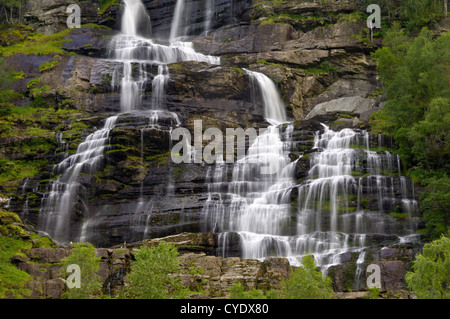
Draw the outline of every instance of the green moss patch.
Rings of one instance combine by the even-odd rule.
[[[22,254],[24,250],[31,248],[31,244],[23,240],[10,237],[2,237],[0,239],[0,298],[22,298],[31,295],[31,290],[27,289],[25,284],[33,278],[28,274],[18,269],[10,262],[12,257],[18,254]]]

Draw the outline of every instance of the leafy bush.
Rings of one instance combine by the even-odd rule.
[[[382,11],[382,15],[392,21],[397,20],[401,22],[403,27],[404,27],[409,31],[414,32],[419,31],[421,27],[435,23],[445,16],[445,8],[444,3],[448,0],[371,0],[364,0],[365,4],[378,4]]]
[[[422,254],[418,254],[413,262],[413,272],[407,272],[405,279],[408,286],[413,291],[419,299],[450,299],[450,239],[442,235],[441,238],[430,243],[424,245]]]
[[[376,51],[373,56],[378,62],[377,68],[384,84],[387,101],[382,110],[375,117],[375,128],[393,136],[403,158],[411,166],[421,164],[428,170],[448,166],[448,155],[450,151],[450,89],[448,85],[448,65],[450,61],[450,54],[448,50],[450,43],[450,33],[448,32],[435,39],[432,38],[432,34],[428,29],[424,28],[418,37],[413,40],[409,40],[403,31],[397,23],[386,35],[385,40],[386,46]]]
[[[289,279],[284,280],[282,284],[282,289],[281,293],[284,298],[289,299],[328,299],[333,298],[334,294],[331,284],[332,284],[331,278],[327,276],[323,276],[320,270],[315,267],[313,255],[308,255],[302,258],[302,266],[296,269],[291,271],[291,275]]]
[[[179,298],[184,298],[188,291],[183,287],[178,278],[174,277],[173,274],[181,271],[181,267],[178,258],[178,250],[172,245],[161,241],[157,246],[153,247],[142,246],[135,254],[135,260],[132,264],[130,273],[126,276],[129,286],[123,296],[134,299],[156,299]]]
[[[94,246],[90,244],[82,243],[75,243],[73,248],[69,256],[63,260],[60,274],[62,277],[67,279],[70,274],[66,272],[68,265],[75,264],[79,266],[81,271],[81,288],[74,288],[66,290],[63,295],[64,298],[73,299],[86,299],[100,295],[102,287],[100,276],[98,274],[100,266],[100,257],[96,257]]]
[[[421,210],[423,214],[423,217],[426,223],[426,239],[438,239],[442,234],[449,236],[450,232],[450,178],[446,175],[440,178],[431,178],[425,191],[421,196],[420,201]]]

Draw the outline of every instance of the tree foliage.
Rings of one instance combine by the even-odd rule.
[[[375,128],[379,129],[386,133],[392,134],[405,160],[411,165],[422,165],[426,168],[431,169],[448,165],[450,149],[450,100],[449,71],[450,55],[448,48],[450,44],[450,33],[445,33],[436,39],[432,39],[432,34],[428,29],[424,28],[418,37],[412,40],[408,39],[397,23],[386,35],[384,47],[373,54],[378,63],[377,67],[384,84],[387,102],[376,118],[377,122]]]
[[[96,257],[94,246],[86,243],[75,243],[69,256],[63,260],[63,264],[60,273],[62,277],[67,279],[71,275],[67,271],[67,267],[70,265],[75,264],[79,266],[81,271],[81,288],[72,288],[65,291],[63,295],[64,298],[73,299],[86,299],[97,296],[101,293],[102,285],[100,281],[101,279],[98,274],[100,266],[100,257]]]
[[[430,179],[427,187],[425,191],[421,196],[421,208],[423,213],[423,217],[426,223],[426,233],[427,239],[436,239],[443,234],[450,236],[450,179],[447,175],[442,177]]]
[[[413,272],[408,272],[405,277],[408,287],[413,290],[417,297],[421,299],[450,299],[450,239],[444,236],[439,239],[424,245],[422,254],[418,254],[413,262]]]
[[[259,289],[254,289],[246,290],[244,286],[239,282],[235,282],[228,290],[229,294],[230,292],[229,298],[232,299],[266,299],[267,297],[265,296],[263,291]]]
[[[26,3],[26,0],[0,0],[0,3],[2,7],[4,14],[5,20],[7,24],[12,24],[16,22],[20,25],[23,21],[24,15],[23,9]],[[13,20],[16,18],[16,21]]]
[[[447,18],[447,6],[448,0],[365,0],[365,4],[378,4],[382,10],[382,14],[391,22],[398,21],[409,31],[417,32],[423,27],[437,22],[443,18]]]
[[[178,251],[173,245],[161,241],[157,246],[153,247],[142,246],[135,254],[135,260],[131,266],[131,272],[127,275],[127,279],[129,286],[125,293],[125,297],[135,299],[156,299],[183,298],[187,292],[178,279],[172,275],[182,270],[178,258]]]
[[[399,23],[394,23],[392,27],[386,34],[384,40],[385,46],[377,50],[373,55],[377,62],[377,66],[384,88],[387,100],[382,110],[372,117],[374,129],[393,136],[394,140],[405,166],[410,172],[419,171],[431,172],[439,170],[443,174],[424,174],[435,176],[421,180],[421,184],[428,187],[421,197],[421,207],[426,225],[425,234],[427,239],[436,239],[442,234],[448,234],[450,205],[448,196],[450,181],[448,173],[450,166],[450,53],[448,49],[450,45],[450,33],[448,32],[434,38],[432,32],[425,27],[416,38],[409,38]]]
[[[302,266],[296,269],[291,271],[291,275],[289,279],[284,280],[282,284],[282,289],[281,293],[284,298],[289,299],[331,299],[334,295],[331,278],[327,276],[323,276],[321,271],[315,267],[313,255],[308,255],[302,258]]]

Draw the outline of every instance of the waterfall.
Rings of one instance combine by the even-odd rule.
[[[151,24],[149,15],[147,13],[146,9],[141,0],[124,0],[124,6],[125,4],[124,12],[122,17],[121,26],[121,30],[123,34],[134,36],[138,36],[138,29],[144,25],[147,30],[146,35],[150,35],[151,31]]]
[[[235,163],[232,170],[232,178],[230,183],[226,182],[228,167],[223,163],[217,163],[215,167],[209,167],[209,196],[204,209],[207,225],[212,229],[223,233],[219,237],[219,246],[225,252],[229,233],[238,233],[240,237],[242,254],[243,258],[263,258],[270,255],[281,256],[290,255],[289,239],[285,234],[285,225],[289,224],[291,212],[290,201],[291,190],[295,185],[292,177],[296,162],[291,163],[287,152],[289,141],[283,143],[279,125],[286,121],[285,107],[273,82],[267,77],[261,73],[245,70],[261,94],[264,112],[266,119],[271,125],[250,145],[246,156]],[[293,130],[293,125],[288,123],[284,135],[289,137]],[[224,187],[227,191],[223,192]]]
[[[170,42],[172,42],[178,37],[186,35],[184,31],[182,33],[180,30],[182,26],[183,13],[185,12],[185,5],[184,0],[177,0],[176,5],[174,11],[174,15],[172,21],[169,39]]]
[[[213,17],[214,16],[215,0],[206,0],[205,7],[205,20],[203,32],[206,34],[210,31]]]
[[[160,110],[161,109],[165,109],[165,91],[169,77],[169,70],[167,66],[162,64],[158,66],[158,75],[153,78],[152,85],[152,108]]]
[[[152,110],[165,110],[164,98],[166,85],[169,78],[169,70],[166,64],[185,61],[193,61],[206,62],[212,64],[220,64],[220,58],[202,54],[195,51],[191,42],[175,41],[180,27],[184,5],[183,0],[177,2],[173,20],[170,41],[168,45],[154,43],[152,39],[139,36],[136,31],[139,25],[142,15],[147,16],[145,8],[140,0],[126,0],[122,26],[122,33],[114,37],[111,42],[112,61],[118,63],[113,73],[112,87],[114,92],[119,87],[121,99],[121,112],[128,112],[143,109],[143,97],[146,85],[150,80],[152,84],[152,97],[150,102]],[[153,65],[157,66],[158,72],[153,76],[149,72]]]
[[[75,154],[69,156],[53,168],[54,175],[60,175],[57,179],[49,183],[48,189],[42,200],[39,216],[39,229],[49,234],[55,240],[61,242],[66,242],[74,239],[75,234],[70,230],[75,206],[83,205],[83,209],[87,207],[83,199],[79,200],[83,186],[78,179],[81,174],[93,174],[98,168],[101,163],[104,151],[107,146],[110,131],[114,128],[118,116],[113,116],[106,119],[104,127],[87,136],[84,142],[80,143]]]
[[[252,71],[245,69],[244,70],[249,76],[252,82],[252,87],[258,86],[263,102],[264,116],[267,121],[272,124],[275,125],[286,122],[286,116],[285,107],[283,102],[273,81],[262,73]]]
[[[311,251],[315,256],[319,266],[326,268],[334,264],[335,256],[348,251],[356,251],[364,248],[365,240],[360,240],[373,234],[394,235],[410,234],[410,229],[400,222],[396,222],[396,227],[391,227],[393,218],[387,213],[398,201],[393,192],[396,157],[387,152],[378,152],[369,150],[367,132],[348,129],[344,129],[338,132],[333,131],[324,125],[324,134],[317,133],[314,148],[318,151],[311,154],[310,163],[309,178],[298,186],[298,236],[296,242],[296,254],[302,254]],[[376,202],[370,207],[361,203],[368,200]],[[412,220],[415,211],[405,211]],[[349,237],[353,244],[349,245]]]
[[[114,37],[111,42],[111,60],[116,66],[113,73],[111,86],[114,91],[120,90],[120,106],[121,112],[138,112],[142,116],[148,116],[150,125],[146,128],[141,130],[141,160],[143,160],[143,136],[145,129],[167,130],[167,127],[160,127],[159,122],[162,114],[172,118],[172,124],[177,126],[181,124],[177,114],[167,110],[166,95],[167,86],[170,76],[168,64],[185,61],[195,61],[213,64],[220,64],[220,58],[202,54],[195,51],[192,42],[184,42],[177,40],[186,34],[188,24],[186,20],[189,5],[183,0],[178,0],[174,12],[170,36],[166,44],[156,43],[151,39],[139,35],[137,31],[143,16],[148,16],[144,6],[140,0],[126,0],[122,26],[122,33]],[[136,207],[131,225],[134,240],[140,240],[142,235],[146,238],[150,231],[151,214],[154,208],[154,200],[147,202],[143,193],[143,182],[141,182],[139,203]],[[169,175],[166,196],[174,196],[173,178]],[[147,99],[145,91],[151,81],[151,98]],[[146,224],[143,232],[142,224]],[[154,71],[156,65],[157,72]]]
[[[345,129],[335,132],[325,125],[315,135],[313,153],[308,154],[310,165],[307,178],[296,184],[294,180],[296,161],[291,162],[288,155],[292,147],[293,124],[287,123],[284,106],[273,82],[262,74],[246,70],[250,78],[254,94],[260,93],[266,119],[271,125],[249,146],[247,156],[233,164],[231,181],[227,180],[229,167],[224,162],[208,168],[207,176],[209,195],[204,208],[205,222],[209,231],[219,232],[219,250],[223,256],[232,249],[232,233],[238,234],[240,239],[240,255],[245,258],[287,257],[293,265],[298,265],[305,254],[314,254],[316,264],[326,273],[329,267],[340,263],[342,254],[348,252],[358,253],[360,257],[357,262],[358,278],[361,274],[365,256],[364,250],[371,241],[381,237],[397,238],[397,242],[415,241],[417,204],[405,177],[401,176],[398,156],[385,151],[371,150],[368,131]],[[397,221],[391,213],[397,211],[403,218]],[[290,196],[295,187],[298,191],[297,200]]]

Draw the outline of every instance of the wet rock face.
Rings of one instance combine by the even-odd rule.
[[[67,51],[82,55],[93,57],[104,57],[109,55],[109,48],[111,39],[113,35],[117,34],[117,32],[105,27],[95,26],[97,27],[85,27],[73,30],[69,35],[64,38],[65,42],[63,43],[62,48]]]
[[[340,265],[332,266],[328,269],[328,274],[333,280],[333,289],[337,292],[361,290],[367,289],[367,282],[374,283],[374,279],[371,276],[374,271],[368,268],[369,265],[375,265],[379,270],[379,277],[380,291],[396,291],[407,290],[405,279],[405,275],[407,271],[411,271],[411,266],[416,254],[420,252],[421,246],[419,245],[406,244],[404,245],[400,244],[389,247],[377,248],[374,246],[367,251],[365,261],[359,265],[355,265],[355,261],[358,257],[358,253],[351,253],[351,260],[344,260]]]
[[[357,35],[363,38],[367,28],[363,20],[345,22],[339,20],[342,14],[346,14],[344,9],[331,8],[317,3],[301,3],[322,20],[332,15],[335,20],[327,26],[325,22],[305,30],[295,22],[301,20],[304,24],[306,19],[279,19],[265,24],[260,21],[222,27],[205,36],[194,39],[195,48],[202,52],[221,56],[222,64],[245,67],[265,74],[275,81],[287,104],[289,115],[295,119],[305,119],[317,104],[328,102],[342,98],[367,100],[369,111],[377,109],[382,100],[371,98],[377,87],[375,65],[370,58],[370,52],[378,47],[377,43],[363,43]],[[361,111],[355,115],[367,121],[368,115]],[[274,4],[269,4],[271,8],[279,8]],[[275,15],[284,11],[273,11]],[[285,11],[295,15],[296,11]],[[317,114],[313,113],[307,118],[311,118]],[[337,7],[343,3],[339,2]]]
[[[186,30],[186,35],[191,36],[200,34],[205,31],[206,25],[209,24],[209,29],[215,29],[221,26],[235,23],[241,20],[243,15],[252,5],[252,0],[218,0],[214,1],[215,5],[211,13],[211,20],[207,22],[208,11],[207,1],[201,0],[190,0],[185,2],[185,6],[183,11]],[[176,4],[177,1],[171,0],[142,0],[143,3],[146,8],[151,20],[151,36],[155,39],[162,39],[167,40],[169,36]],[[123,9],[123,5],[120,3],[108,7],[101,15],[99,19],[99,24],[105,25],[120,31],[121,25],[121,18]],[[143,35],[144,30],[141,30]]]

